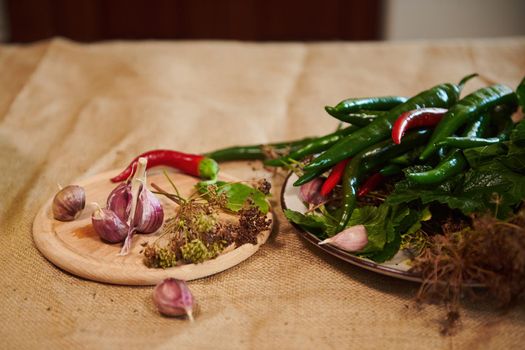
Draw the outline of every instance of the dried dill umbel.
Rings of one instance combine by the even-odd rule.
[[[257,184],[257,189],[266,195],[270,194],[271,187],[271,183],[266,179],[264,178],[260,180],[259,180]]]
[[[257,244],[257,237],[259,233],[270,228],[272,221],[265,216],[254,204],[252,201],[248,201],[244,208],[242,208],[239,212],[238,228],[237,226],[234,240],[237,246],[239,246],[248,243],[253,244]]]
[[[271,221],[267,217],[252,200],[247,200],[244,206],[236,214],[227,208],[228,201],[225,193],[219,191],[216,185],[208,185],[204,194],[195,193],[187,199],[180,197],[178,193],[172,195],[153,184],[152,185],[158,192],[175,201],[178,205],[174,216],[166,220],[162,234],[153,244],[146,245],[144,251],[144,262],[146,266],[157,268],[167,268],[179,265],[193,263],[201,263],[216,257],[229,247],[235,248],[245,244],[257,244],[259,234],[271,227]],[[269,192],[270,186],[268,182],[259,182],[259,186]]]
[[[420,274],[424,279],[417,296],[418,301],[423,302],[427,301],[445,303],[447,311],[446,319],[441,330],[443,334],[453,334],[459,321],[461,301],[464,295],[478,299],[489,299],[496,302],[498,307],[507,307],[524,298],[525,294],[525,210],[522,210],[507,220],[503,221],[497,219],[490,215],[485,215],[472,217],[472,226],[459,231],[449,231],[431,237],[429,244],[413,262],[412,272]],[[475,284],[485,286],[485,288],[475,288]]]

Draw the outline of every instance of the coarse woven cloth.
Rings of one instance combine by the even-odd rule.
[[[265,143],[331,132],[339,124],[322,109],[350,96],[411,95],[441,82],[454,82],[475,71],[482,75],[467,84],[466,93],[493,81],[516,87],[525,73],[525,38],[389,43],[255,43],[200,41],[162,42],[112,42],[84,45],[59,38],[26,46],[0,45],[0,222],[0,347],[6,349],[55,348],[66,349],[137,348],[170,349],[332,349],[503,349],[522,348],[525,343],[525,314],[522,305],[503,313],[484,303],[470,303],[462,310],[462,325],[455,336],[441,337],[438,326],[445,314],[443,307],[432,305],[418,309],[413,301],[418,285],[369,272],[335,259],[303,241],[281,213],[278,194],[283,177],[273,177],[276,229],[266,244],[249,259],[225,272],[188,283],[199,303],[195,323],[159,316],[151,301],[152,287],[115,286],[84,280],[58,269],[41,255],[32,241],[32,222],[39,208],[56,192],[56,183],[67,184],[103,171],[123,167],[134,156],[148,149],[166,148],[198,153],[237,144]],[[263,175],[271,178],[256,161],[223,164],[221,170],[245,179]]]

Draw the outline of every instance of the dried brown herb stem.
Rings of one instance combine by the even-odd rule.
[[[167,198],[171,200],[177,204],[179,204],[179,205],[185,201],[186,200],[178,195],[172,194],[162,189],[161,187],[154,183],[151,183],[151,187],[157,190],[152,193],[163,195]]]
[[[489,296],[498,303],[499,307],[506,307],[521,299],[525,296],[525,211],[522,210],[506,221],[501,221],[490,215],[474,216],[470,227],[459,231],[445,231],[443,235],[436,235],[431,238],[428,247],[423,250],[422,254],[413,261],[412,272],[418,273],[422,276],[423,282],[417,295],[418,301],[435,301],[444,303],[447,307],[447,320],[444,324],[443,333],[450,334],[454,330],[446,327],[455,327],[459,321],[460,304],[462,295],[480,298]],[[481,285],[486,286],[486,293],[480,293],[475,287]],[[451,224],[444,227],[452,227],[456,226]]]

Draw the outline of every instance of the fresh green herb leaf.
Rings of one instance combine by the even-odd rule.
[[[357,208],[353,211],[350,219],[346,227],[350,227],[361,224],[365,226],[368,234],[368,244],[358,254],[368,254],[366,253],[381,251],[387,242],[386,220],[389,210],[389,206],[382,205],[378,207],[368,206]]]
[[[368,245],[362,250],[356,254],[368,258],[377,262],[383,262],[392,258],[398,252],[401,242],[401,235],[413,225],[420,217],[420,213],[416,210],[410,209],[407,205],[396,206],[392,206],[384,204],[377,207],[371,206],[367,206],[355,209],[348,225],[349,227],[360,224],[364,225],[367,230],[368,236]]]
[[[510,153],[506,156],[501,158],[501,162],[508,168],[513,171],[523,174],[525,174],[525,150],[521,153],[519,153],[515,152],[511,154]]]
[[[525,121],[520,121],[514,128],[511,133],[509,149],[507,155],[500,157],[501,161],[510,169],[520,173],[525,174]]]
[[[333,235],[335,228],[334,224],[327,216],[321,215],[315,213],[303,214],[299,212],[288,209],[287,208],[284,212],[285,217],[292,222],[298,225],[307,231],[317,236],[318,238],[323,239],[327,238]]]
[[[510,140],[514,145],[519,146],[525,146],[525,120],[522,120],[515,125],[511,133]]]
[[[401,242],[401,236],[398,234],[396,234],[393,240],[386,243],[382,250],[371,254],[366,257],[376,262],[381,263],[386,261],[392,259],[399,250]]]
[[[496,158],[507,153],[508,151],[508,147],[507,143],[499,143],[497,144],[467,149],[464,150],[463,153],[468,162],[471,168],[475,168],[492,161]]]
[[[407,214],[400,218],[401,219],[396,227],[397,231],[398,231],[402,234],[407,234],[415,232],[421,228],[421,221],[429,220],[431,216],[429,211],[426,206],[422,211],[411,208],[405,206],[406,210],[408,210]]]
[[[237,212],[242,209],[248,200],[252,200],[262,213],[266,214],[269,210],[269,206],[264,193],[252,187],[242,183],[236,182],[231,183],[231,182],[218,181],[210,185],[216,186],[218,195],[219,194],[225,193],[227,200],[226,208],[234,212]],[[201,182],[197,184],[198,191],[205,194],[209,185],[208,183]]]
[[[519,105],[523,108],[521,109],[525,111],[525,76],[522,81],[520,83],[516,90],[516,92],[518,99]]]

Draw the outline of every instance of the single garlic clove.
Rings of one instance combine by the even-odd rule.
[[[158,230],[162,225],[164,217],[164,212],[160,200],[150,191],[144,187],[140,193],[134,217],[135,221],[134,225],[137,231],[141,233],[152,233]]]
[[[116,213],[111,210],[107,209],[103,209],[99,207],[99,208],[94,211],[92,215],[92,223],[93,227],[102,240],[111,243],[118,243],[124,241],[128,233],[129,227],[126,222],[121,220]]]
[[[180,316],[187,315],[190,320],[193,321],[193,314],[194,298],[185,281],[172,278],[167,278],[161,282],[154,288],[153,295],[153,301],[160,313],[167,316]]]
[[[325,201],[326,201],[326,197],[325,197],[319,192],[323,184],[323,179],[317,178],[301,186],[299,196],[302,201],[311,204],[316,205],[320,204]]]
[[[336,235],[318,243],[321,245],[324,244],[329,244],[334,246],[340,249],[351,252],[355,252],[360,250],[364,248],[368,243],[368,236],[366,228],[364,225],[357,225],[346,229],[340,232]]]
[[[131,192],[131,184],[124,182],[122,182],[114,188],[107,198],[107,202],[106,207],[111,210],[123,221],[127,221],[130,213],[131,207],[131,201],[132,197]]]
[[[63,221],[71,221],[77,218],[85,206],[85,190],[81,186],[73,185],[69,185],[60,190],[55,196],[53,200],[52,207],[53,216],[56,220]]]

